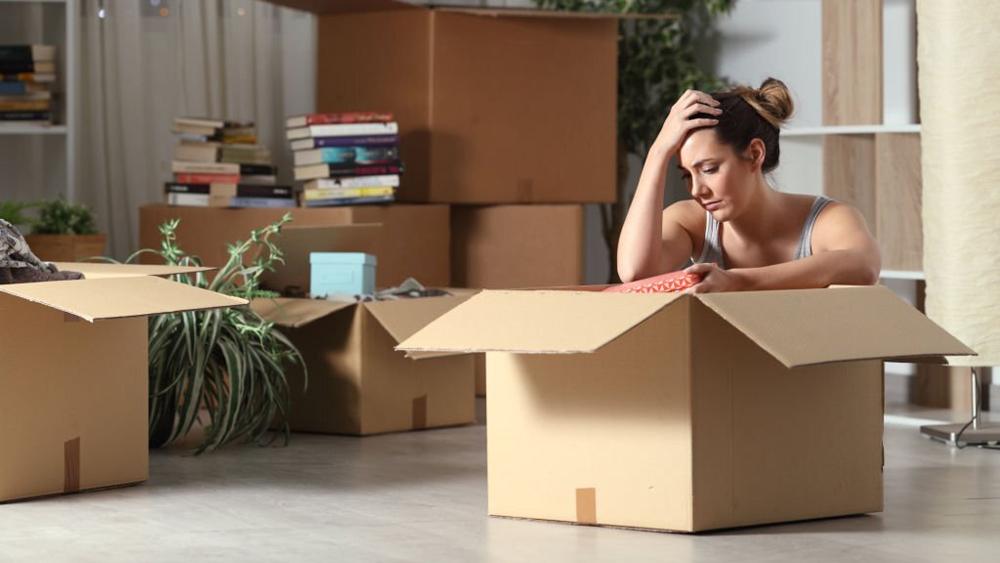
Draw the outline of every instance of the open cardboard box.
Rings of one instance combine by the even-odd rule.
[[[882,511],[883,362],[975,353],[883,287],[844,287],[827,289],[704,294],[613,294],[590,291],[483,291],[403,341],[398,349],[411,352],[487,353],[488,502],[491,515],[688,532]]]
[[[308,387],[303,390],[305,375],[298,366],[287,374],[291,391],[291,409],[288,420],[293,431],[362,435],[474,423],[475,365],[472,355],[412,359],[394,349],[400,342],[474,293],[466,290],[449,290],[448,296],[364,302],[287,298],[254,300],[252,308],[265,319],[277,323],[303,354],[308,374]],[[292,227],[284,229],[276,241],[284,251],[285,263],[263,279],[264,284],[282,293],[291,288],[309,293],[310,268],[309,254],[313,251],[369,252],[378,255],[377,241],[384,240],[384,226],[377,224],[360,224],[328,227]]]
[[[3,362],[0,371],[0,424],[3,430],[3,462],[0,466],[0,501],[5,501],[138,483],[148,479],[148,362],[147,319],[149,315],[245,305],[247,301],[156,277],[205,271],[209,268],[96,264],[58,264],[60,269],[84,272],[86,280],[0,285],[0,356]]]
[[[356,303],[321,300],[279,298],[254,300],[251,307],[264,318],[275,322],[303,354],[308,373],[308,388],[303,391],[304,375],[299,365],[287,374],[291,393],[291,408],[288,420],[293,431],[364,435],[466,424],[475,421],[474,358],[470,355],[439,357],[433,353],[414,360],[394,350],[395,346],[434,319],[464,301],[467,294]]]

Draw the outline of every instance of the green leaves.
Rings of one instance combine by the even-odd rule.
[[[39,218],[32,222],[33,227],[32,232],[38,234],[87,235],[98,233],[92,212],[85,206],[71,204],[60,198],[41,202],[37,205]]]
[[[287,443],[290,431],[285,418],[289,410],[288,385],[284,375],[286,366],[295,363],[304,364],[300,353],[286,337],[247,307],[178,313],[157,316],[149,322],[150,425],[152,441],[154,428],[168,427],[171,431],[155,446],[165,445],[184,437],[198,424],[205,426],[206,436],[194,453],[199,454],[236,441],[252,441],[264,446],[280,436]],[[279,222],[251,231],[248,240],[229,244],[229,260],[211,279],[203,273],[172,276],[179,282],[231,295],[247,298],[275,295],[259,288],[260,275],[283,261],[281,250],[270,240],[292,217],[286,214]],[[200,258],[186,254],[177,244],[176,236],[179,220],[171,220],[159,226],[162,239],[160,251],[144,249],[129,256],[128,263],[149,252],[158,255],[169,265],[201,266]]]

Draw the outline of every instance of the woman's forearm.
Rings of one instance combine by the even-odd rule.
[[[654,144],[647,157],[634,195],[620,234],[617,251],[618,274],[623,281],[630,281],[656,274],[660,265],[662,238],[662,220],[665,178],[667,168],[671,155],[663,148]]]
[[[847,249],[821,252],[804,259],[757,268],[738,268],[729,271],[737,277],[745,290],[783,289],[814,288],[838,284],[849,285],[871,285],[878,282],[878,259],[865,250]]]

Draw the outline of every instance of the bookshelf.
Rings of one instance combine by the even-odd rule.
[[[51,44],[56,46],[56,81],[53,87],[53,125],[5,125],[0,128],[0,192],[5,199],[32,200],[61,196],[72,202],[76,199],[76,145],[77,103],[78,36],[80,7],[78,0],[0,0],[0,44]]]

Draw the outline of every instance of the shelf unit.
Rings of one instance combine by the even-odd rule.
[[[0,125],[0,181],[0,194],[14,199],[27,200],[60,195],[71,201],[76,200],[76,153],[78,37],[80,7],[78,0],[0,0],[0,44],[52,44],[56,46],[56,80],[53,90],[53,110],[55,121],[53,125],[29,125],[7,124]],[[4,182],[15,184],[8,187]]]

